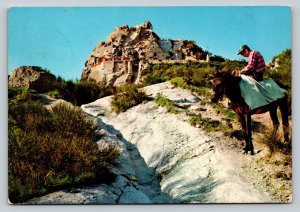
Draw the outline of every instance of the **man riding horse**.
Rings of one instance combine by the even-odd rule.
[[[244,45],[240,47],[238,54],[240,54],[244,57],[249,57],[249,60],[247,66],[240,71],[240,74],[249,75],[251,76],[258,81],[262,81],[263,79],[263,74],[266,70],[266,67],[265,62],[262,56],[258,51],[252,50],[246,45]]]
[[[213,79],[213,94],[211,100],[212,102],[217,103],[224,95],[229,99],[231,103],[230,105],[232,110],[238,115],[240,123],[243,129],[246,145],[244,149],[245,153],[249,152],[254,155],[254,150],[252,140],[251,119],[251,115],[263,113],[269,111],[275,130],[277,130],[279,125],[277,114],[278,106],[281,112],[284,136],[285,141],[289,139],[289,134],[288,129],[289,125],[288,118],[288,113],[287,96],[286,91],[282,89],[271,79],[263,78],[263,74],[266,69],[265,63],[263,58],[259,52],[250,49],[247,45],[242,45],[238,53],[245,57],[250,57],[247,66],[233,75],[229,72],[223,73],[217,72]]]

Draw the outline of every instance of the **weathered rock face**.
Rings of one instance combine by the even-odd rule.
[[[152,24],[147,20],[145,23],[134,27],[130,27],[127,25],[121,27],[117,27],[108,37],[106,41],[99,43],[93,51],[91,55],[85,63],[86,68],[82,74],[81,79],[92,79],[99,83],[116,86],[126,83],[139,83],[143,76],[148,63],[174,59],[179,60],[187,59],[188,60],[202,60],[206,59],[206,53],[192,41],[180,40],[161,40],[153,30]]]
[[[22,87],[36,90],[40,92],[46,92],[53,89],[56,84],[56,77],[50,73],[47,72],[40,67],[34,66],[21,66],[14,70],[12,74],[9,76],[8,85],[11,88],[20,88]]]

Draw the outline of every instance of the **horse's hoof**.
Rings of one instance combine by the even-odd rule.
[[[247,153],[250,152],[250,155],[255,155],[254,151],[252,151],[244,150],[243,154],[245,155],[249,154]]]

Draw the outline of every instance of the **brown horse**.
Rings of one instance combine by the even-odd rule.
[[[273,102],[261,107],[251,110],[245,101],[241,94],[241,91],[239,86],[239,82],[241,78],[237,76],[233,76],[230,72],[224,73],[217,72],[212,79],[213,93],[211,100],[213,103],[217,103],[224,95],[231,101],[230,108],[238,115],[241,126],[242,126],[244,137],[246,144],[244,154],[247,154],[249,150],[253,156],[254,154],[254,150],[252,140],[251,119],[251,115],[264,113],[269,111],[273,124],[275,130],[277,130],[279,126],[279,123],[277,115],[277,108],[279,107],[281,112],[283,128],[284,138],[287,142],[289,138],[289,134],[288,130],[289,126],[288,115],[288,110],[287,95]]]

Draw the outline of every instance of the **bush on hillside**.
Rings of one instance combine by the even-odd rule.
[[[89,103],[105,96],[112,95],[114,91],[115,90],[111,87],[107,87],[104,85],[99,84],[94,81],[90,80],[78,81],[77,79],[76,81],[70,80],[64,80],[61,76],[57,76],[55,82],[52,83],[52,89],[48,89],[47,92],[42,92],[54,98],[60,98],[70,102],[75,105],[79,106],[83,104]],[[50,71],[46,69],[42,69],[48,73],[50,73]]]
[[[185,82],[189,85],[196,86],[206,86],[206,87],[210,86],[209,82],[208,77],[218,70],[219,70],[223,67],[222,63],[218,62],[201,63],[195,62],[190,62],[183,64],[179,63],[171,64],[150,64],[146,70],[146,74],[142,82],[146,85],[154,84],[160,82],[164,82],[170,80],[174,78],[179,77],[183,78]]]
[[[272,62],[278,64],[278,67],[277,67],[267,70],[266,75],[267,76],[289,87],[291,87],[292,79],[291,81],[292,69],[292,60],[291,49],[286,49],[281,53],[273,58]]]
[[[281,53],[273,58],[273,63],[277,63],[278,67],[268,69],[265,73],[265,76],[271,78],[279,84],[279,86],[287,90],[288,95],[289,115],[291,115],[292,95],[292,88],[291,90],[292,82],[292,54],[291,49],[286,49]]]
[[[139,91],[137,85],[131,84],[126,84],[117,88],[117,90],[116,94],[114,94],[112,101],[112,110],[118,113],[124,112],[130,108],[139,104],[146,100],[147,100],[147,96],[144,91]]]
[[[225,60],[226,59],[219,55],[212,55],[214,56],[210,56],[210,61],[224,62]]]
[[[181,77],[178,77],[171,79],[171,83],[177,87],[183,88],[184,89],[188,88],[188,86],[185,80],[183,80],[185,79]]]
[[[80,105],[89,103],[105,96],[112,95],[113,91],[114,92],[112,87],[107,87],[103,85],[100,85],[93,81],[82,81],[74,82],[70,80],[65,82],[62,78],[58,78],[59,83],[60,82],[57,90],[59,91],[59,95],[56,96],[58,96],[65,100],[70,102],[75,105],[80,106]],[[52,94],[51,92],[50,95]]]
[[[113,181],[113,176],[109,171],[110,168],[117,165],[116,160],[119,154],[119,149],[115,146],[107,147],[99,149],[96,141],[99,137],[95,132],[95,128],[92,122],[87,119],[81,110],[72,108],[64,105],[58,105],[50,112],[39,101],[33,101],[35,95],[22,91],[25,97],[21,100],[20,95],[15,91],[8,91],[11,95],[9,100],[8,123],[8,180],[9,198],[12,203],[16,203],[25,201],[33,197],[43,195],[52,191],[73,185],[81,185],[86,183],[109,182]]]
[[[166,98],[161,95],[158,95],[155,100],[155,102],[158,106],[165,107],[167,110],[167,112],[174,113],[175,113],[175,114],[179,112],[174,103],[170,100]]]

